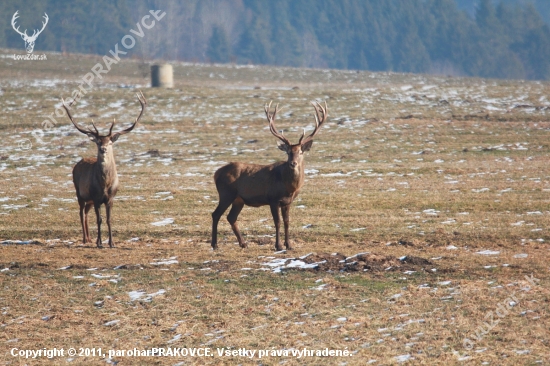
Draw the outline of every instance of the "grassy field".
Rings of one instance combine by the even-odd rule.
[[[73,109],[75,118],[85,125],[93,119],[103,132],[115,117],[120,130],[133,122],[140,109],[135,93],[140,88],[150,104],[139,126],[114,144],[120,183],[113,214],[115,249],[98,249],[93,245],[83,245],[71,169],[82,157],[96,155],[95,145],[73,127],[67,117],[57,117],[54,126],[43,123],[101,58],[77,55],[48,54],[48,61],[13,61],[6,49],[0,63],[1,136],[0,157],[0,242],[0,352],[4,364],[106,364],[132,365],[243,364],[270,365],[321,364],[332,365],[451,364],[524,365],[550,364],[549,172],[550,84],[543,82],[505,81],[400,74],[242,66],[174,64],[175,89],[167,90],[148,88],[148,65],[136,60],[124,60],[99,80]],[[220,221],[219,251],[210,250],[211,213],[218,203],[212,173],[230,160],[266,164],[285,158],[268,129],[262,106],[271,100],[283,106],[277,124],[291,141],[297,141],[303,127],[311,131],[314,121],[310,101],[328,101],[329,117],[306,157],[306,182],[291,211],[292,252],[274,253],[274,228],[268,207],[243,209],[238,221],[250,248],[241,250],[226,220]],[[213,357],[133,357],[107,354],[108,350],[208,347]],[[12,356],[13,351],[64,348],[63,357],[28,359]],[[292,356],[292,351],[345,350],[349,356]],[[67,356],[68,348],[102,349],[106,356]],[[305,263],[319,263],[316,268],[293,268],[300,256]],[[239,349],[256,350],[254,357],[238,356]],[[95,220],[92,214],[91,235],[96,238]],[[236,357],[217,353],[236,350]]]

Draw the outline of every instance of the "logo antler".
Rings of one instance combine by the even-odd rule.
[[[45,21],[42,22],[42,29],[38,30],[33,30],[33,34],[31,36],[27,35],[27,29],[23,32],[19,31],[19,26],[16,27],[16,19],[20,18],[17,10],[12,17],[11,24],[13,28],[17,33],[21,35],[22,38],[25,42],[25,46],[27,53],[32,53],[34,48],[35,42],[37,38],[42,32],[45,28],[48,22],[49,18],[46,12],[43,17]]]

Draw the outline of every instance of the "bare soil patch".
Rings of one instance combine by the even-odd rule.
[[[310,264],[317,263],[318,267],[314,270],[337,272],[365,272],[369,271],[374,272],[393,271],[428,271],[434,266],[430,261],[423,258],[412,256],[405,256],[398,258],[386,255],[382,255],[370,253],[361,253],[348,257],[338,253],[335,254],[323,253],[311,255],[305,258],[304,262]]]

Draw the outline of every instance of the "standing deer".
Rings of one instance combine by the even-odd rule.
[[[264,108],[271,133],[283,142],[277,147],[287,153],[287,161],[281,161],[268,165],[262,165],[233,162],[218,169],[213,176],[219,196],[219,203],[212,215],[213,220],[211,245],[213,249],[217,249],[217,228],[220,218],[230,205],[232,206],[227,218],[241,248],[246,248],[247,246],[236,224],[237,218],[244,205],[255,207],[269,205],[275,226],[276,233],[275,250],[282,250],[280,242],[280,217],[278,211],[280,207],[283,219],[285,234],[285,246],[288,250],[292,249],[289,240],[289,213],[291,204],[298,194],[304,182],[304,159],[303,154],[312,148],[313,138],[327,118],[327,108],[326,101],[324,107],[318,103],[312,103],[315,109],[315,128],[311,134],[305,138],[305,129],[296,145],[291,144],[287,138],[277,131],[274,122],[276,115],[279,110],[277,105],[271,114],[271,102]]]
[[[73,180],[80,209],[80,218],[83,234],[83,244],[91,243],[88,225],[88,213],[93,204],[96,214],[98,230],[96,246],[102,248],[101,233],[101,226],[102,220],[100,210],[101,205],[105,203],[106,211],[106,217],[109,235],[109,247],[114,247],[111,230],[111,210],[118,187],[118,179],[113,150],[113,144],[120,136],[132,131],[144,113],[147,102],[141,91],[137,96],[141,106],[141,112],[132,125],[128,128],[119,132],[111,133],[115,122],[111,124],[108,135],[101,136],[92,120],[92,125],[95,131],[81,128],[76,124],[70,112],[69,108],[76,99],[67,106],[63,100],[63,106],[67,113],[69,118],[78,131],[88,136],[97,146],[97,158],[84,158],[73,167]]]

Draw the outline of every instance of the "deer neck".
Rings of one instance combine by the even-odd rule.
[[[103,177],[107,179],[110,177],[116,177],[117,173],[115,161],[114,156],[112,149],[109,149],[105,154],[98,153],[97,162],[98,166],[100,169]]]
[[[298,164],[294,169],[287,163],[283,172],[283,177],[286,187],[289,192],[294,192],[300,190],[303,184],[304,180],[304,167],[303,163]]]

